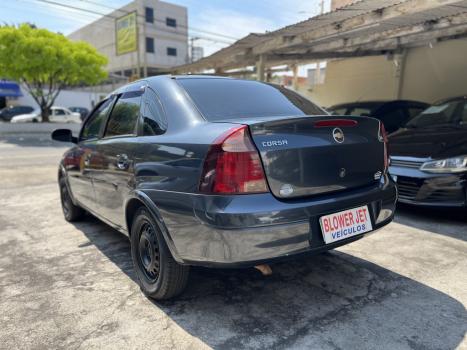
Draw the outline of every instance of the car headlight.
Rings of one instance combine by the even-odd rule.
[[[439,173],[456,173],[460,172],[467,171],[467,156],[460,156],[456,157],[438,160],[427,162],[423,164],[420,168],[420,170],[428,172]]]

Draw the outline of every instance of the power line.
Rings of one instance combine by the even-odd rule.
[[[198,32],[217,36],[226,38],[232,40],[239,40],[239,38],[238,38],[231,36],[201,29],[196,28],[192,26],[190,27],[182,25],[178,25],[179,27]],[[89,0],[81,0],[81,2],[84,2],[100,6],[109,9],[116,11],[119,11],[128,14],[132,12],[132,11],[123,10],[123,9],[110,6],[93,1]],[[154,17],[154,21],[157,21],[164,24],[166,23],[162,20],[159,20],[155,18]],[[144,18],[145,20],[145,16],[138,14],[138,17]]]
[[[55,1],[47,0],[32,0],[32,1],[49,4],[49,5],[58,6],[63,8],[72,9],[72,10],[86,12],[95,15],[105,17],[112,19],[116,19],[118,18],[111,15],[96,11],[84,8],[66,4],[63,4]],[[225,35],[217,34],[210,32],[206,32],[212,35],[226,37]],[[216,39],[217,41],[226,43],[227,44],[232,44],[232,42],[228,42],[224,40]],[[122,9],[115,9],[125,13],[131,13],[130,11],[120,10]],[[154,19],[154,20],[165,24],[165,22],[161,20]],[[188,26],[184,26],[180,25],[181,28],[189,29]],[[145,16],[138,14],[138,18],[139,17],[145,18]],[[165,31],[173,34],[178,34],[171,31]],[[236,38],[230,37],[229,38],[236,40]],[[199,31],[197,28],[195,31]],[[213,38],[208,38],[211,39]]]
[[[103,28],[106,30],[113,29],[113,22],[105,22],[95,23],[99,18],[93,17],[96,15],[100,17],[108,18],[114,20],[117,18],[115,17],[101,13],[99,12],[75,7],[56,3],[62,8],[66,11],[70,11],[79,16],[87,18],[91,18],[96,21],[92,25]],[[233,44],[230,42],[226,41],[216,38],[206,36],[202,36],[196,35],[203,39],[214,43],[223,44]],[[156,30],[163,32],[168,33],[172,35],[185,35],[179,32],[175,32],[159,28]],[[42,12],[57,18],[63,19],[63,17],[54,14],[49,12]],[[22,1],[37,2],[45,2],[49,3],[51,1],[41,0],[24,0]],[[104,48],[111,45],[109,44],[96,48],[99,49]],[[86,13],[76,13],[76,11],[83,11]],[[39,11],[36,8],[35,12]],[[50,5],[55,5],[54,3]],[[187,36],[190,38],[190,35]],[[90,13],[92,14],[85,14]],[[60,8],[57,9],[60,10]]]

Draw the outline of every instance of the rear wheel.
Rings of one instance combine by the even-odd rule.
[[[77,221],[81,219],[84,215],[84,210],[80,207],[75,205],[72,200],[64,177],[61,177],[59,181],[60,193],[61,202],[62,208],[63,213],[66,221],[71,222]]]
[[[178,264],[172,256],[161,233],[147,209],[142,208],[137,211],[134,217],[131,229],[131,248],[132,258],[141,289],[145,295],[151,298],[159,300],[168,299],[180,294],[185,288],[188,280],[189,267]]]

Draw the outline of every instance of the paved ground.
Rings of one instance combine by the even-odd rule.
[[[56,165],[65,148],[49,142],[45,135],[6,131],[0,127],[0,349],[98,348],[194,348],[238,349],[243,348],[268,349],[274,348],[325,349],[467,349],[467,316],[465,307],[467,303],[467,213],[418,210],[401,207],[396,222],[376,234],[333,252],[302,260],[273,266],[274,275],[266,279],[254,270],[227,270],[193,269],[188,290],[179,300],[161,303],[151,302],[139,292],[132,269],[128,243],[125,237],[91,217],[75,226],[67,223],[62,219],[56,182]]]

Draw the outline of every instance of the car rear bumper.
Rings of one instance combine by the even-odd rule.
[[[345,192],[287,201],[279,200],[270,194],[241,195],[231,196],[214,196],[152,190],[145,192],[157,207],[167,231],[169,245],[176,260],[181,263],[193,265],[234,267],[239,266],[251,266],[262,262],[286,258],[292,255],[310,253],[316,253],[355,241],[366,234],[356,236],[331,244],[325,245],[319,224],[319,218],[324,215],[368,204],[373,229],[377,230],[390,222],[393,218],[397,193],[394,182],[385,177],[380,184]]]
[[[421,171],[417,169],[409,169],[401,167],[390,167],[390,175],[396,178],[399,195],[398,202],[423,206],[446,207],[467,207],[467,173],[451,174],[432,174]]]

